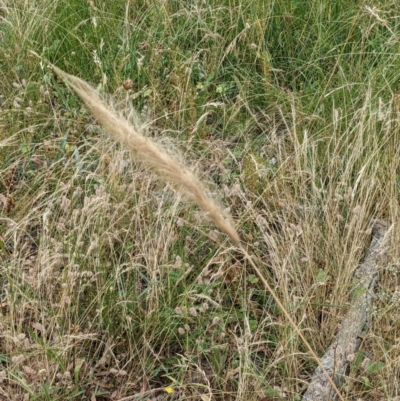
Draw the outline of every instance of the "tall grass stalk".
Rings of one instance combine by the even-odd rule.
[[[209,214],[214,224],[229,236],[234,245],[239,247],[268,291],[272,296],[289,323],[298,335],[324,373],[341,401],[345,400],[332,379],[320,361],[317,355],[292,318],[277,295],[240,242],[239,236],[234,228],[224,217],[220,208],[207,195],[205,190],[191,172],[181,166],[159,146],[150,139],[145,137],[127,121],[121,118],[107,107],[92,87],[78,77],[68,74],[57,67],[52,66],[55,72],[67,82],[89,108],[96,119],[110,135],[110,136],[128,147],[140,161],[151,168],[164,179],[184,188],[187,195],[191,199]]]

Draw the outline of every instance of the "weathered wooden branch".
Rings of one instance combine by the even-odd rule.
[[[352,356],[356,353],[360,345],[363,333],[367,330],[370,315],[371,299],[375,285],[378,279],[378,267],[385,263],[386,255],[385,240],[385,236],[387,232],[387,226],[385,222],[380,220],[371,220],[372,236],[372,240],[370,246],[362,263],[355,272],[354,279],[354,283],[353,300],[349,311],[341,323],[337,336],[321,359],[322,364],[333,380],[338,387],[342,384],[345,378],[345,374]],[[322,372],[319,366],[315,371],[307,390],[303,397],[303,401],[331,401],[336,399],[336,394],[327,378]]]

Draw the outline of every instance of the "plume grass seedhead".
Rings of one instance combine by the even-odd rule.
[[[52,66],[55,72],[64,79],[90,109],[93,115],[99,123],[113,139],[119,142],[129,148],[135,158],[155,172],[163,179],[173,184],[195,203],[206,212],[208,216],[221,231],[228,235],[231,240],[236,246],[240,246],[240,239],[235,229],[229,220],[224,217],[222,210],[218,204],[208,196],[204,188],[194,174],[182,166],[161,147],[149,138],[143,135],[138,129],[134,127],[126,120],[110,109],[91,86],[79,78],[69,74],[54,66]]]

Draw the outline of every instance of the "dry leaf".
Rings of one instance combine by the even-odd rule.
[[[32,328],[33,328],[39,331],[43,335],[45,332],[45,327],[40,323],[36,322],[32,324]]]
[[[125,80],[122,84],[124,88],[124,89],[128,91],[128,90],[132,89],[133,85],[133,83],[131,79],[126,79],[128,80]]]
[[[37,371],[28,366],[23,366],[23,368],[24,372],[30,375],[34,375],[38,372]]]

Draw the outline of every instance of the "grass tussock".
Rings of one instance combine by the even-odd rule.
[[[348,379],[341,392],[345,400],[378,399],[396,400],[400,395],[399,380],[399,194],[399,98],[398,17],[400,10],[397,2],[385,1],[374,7],[361,1],[332,3],[225,1],[196,2],[143,0],[135,2],[19,1],[0,0],[0,357],[0,397],[9,400],[126,400],[141,399],[262,400],[269,398],[299,401],[317,364],[301,338],[302,334],[318,356],[323,354],[347,310],[352,295],[352,275],[370,242],[369,219],[381,218],[389,222],[392,245],[386,263],[382,263],[368,330],[349,369]],[[92,84],[87,85],[69,76],[66,80],[89,96],[85,100],[110,132],[121,127],[112,142],[60,77],[32,52]],[[239,244],[237,233],[214,199],[228,206],[243,247],[252,257],[260,274],[238,248],[227,246],[219,230]],[[93,88],[102,96],[108,92],[119,117],[106,113]],[[181,191],[173,194],[153,173],[160,173]],[[295,325],[290,323],[260,277],[271,287]],[[187,198],[208,212],[216,231]],[[170,157],[179,152],[186,163],[175,164]],[[125,146],[140,157],[134,161]],[[163,153],[160,144],[174,150]]]

